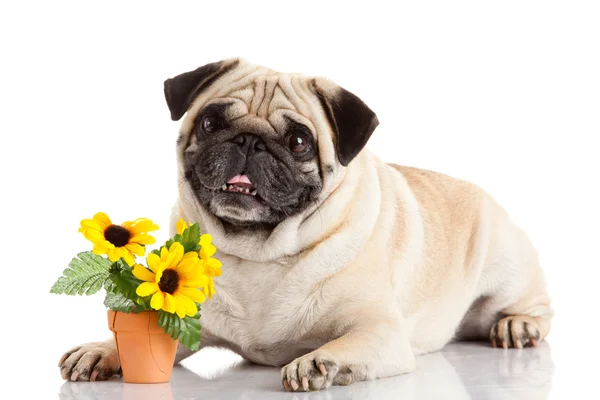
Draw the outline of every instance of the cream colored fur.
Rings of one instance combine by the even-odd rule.
[[[333,132],[311,84],[335,96],[338,87],[326,79],[279,73],[241,61],[238,67],[216,81],[193,102],[181,126],[178,154],[180,178],[179,199],[172,216],[173,225],[180,217],[200,224],[204,232],[212,234],[224,274],[215,280],[217,296],[202,305],[203,346],[225,346],[258,363],[282,366],[282,383],[287,390],[308,390],[405,373],[415,369],[415,356],[440,349],[453,338],[488,338],[496,345],[508,347],[534,344],[547,335],[552,312],[536,253],[526,235],[512,223],[506,212],[487,194],[475,185],[433,172],[387,164],[365,149],[345,169],[336,159]],[[281,126],[285,113],[290,113],[317,132],[320,169],[333,165],[333,173],[322,173],[324,189],[317,204],[301,214],[287,219],[270,233],[227,234],[221,222],[200,206],[183,176],[182,158],[197,112],[209,102],[233,101],[237,116],[267,127]],[[179,359],[189,354],[183,348]]]
[[[218,298],[203,305],[203,326],[221,341],[234,344],[234,348],[249,359],[266,364],[278,365],[301,353],[316,349],[308,358],[329,357],[341,368],[351,367],[357,376],[348,379],[369,379],[406,372],[414,369],[414,356],[439,349],[455,336],[486,337],[501,313],[537,317],[541,338],[546,335],[551,311],[536,253],[525,234],[511,222],[505,211],[488,195],[474,185],[432,172],[387,165],[366,149],[345,169],[336,162],[331,130],[316,97],[310,87],[310,79],[299,75],[281,74],[243,62],[234,73],[223,78],[195,101],[182,125],[181,135],[188,134],[198,111],[210,101],[234,100],[254,118],[264,118],[277,126],[283,113],[292,112],[317,129],[321,165],[336,165],[332,179],[324,180],[325,189],[318,208],[289,219],[269,235],[227,235],[218,221],[198,206],[188,185],[181,180],[179,203],[173,215],[173,223],[180,218],[199,222],[213,237],[224,265],[223,274],[217,281]],[[327,90],[337,90],[330,82],[318,78],[317,84]],[[479,299],[486,306],[467,314],[469,307]]]

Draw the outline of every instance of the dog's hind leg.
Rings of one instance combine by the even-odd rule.
[[[550,321],[553,314],[546,288],[545,280],[536,251],[524,232],[514,225],[504,214],[499,214],[489,247],[488,255],[479,280],[479,297],[475,300],[466,314],[456,335],[456,339],[489,339],[494,347],[515,347],[534,346],[546,337],[550,329]]]
[[[525,232],[514,224],[504,210],[497,206],[492,213],[489,242],[485,242],[486,256],[478,281],[477,297],[464,317],[456,336],[457,339],[489,339],[494,347],[509,347],[520,348],[526,346],[534,346],[546,337],[550,329],[550,322],[553,314],[543,272],[539,262],[537,252]]]
[[[504,348],[512,347],[517,348],[521,348],[525,346],[535,346],[548,335],[550,329],[551,319],[553,313],[550,304],[550,299],[546,292],[544,281],[541,270],[536,260],[535,271],[537,272],[518,299],[500,311],[501,318],[490,327],[489,338],[494,347],[500,346]]]

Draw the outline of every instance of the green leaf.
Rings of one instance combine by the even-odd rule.
[[[160,327],[164,329],[165,333],[169,334],[172,338],[177,340],[180,334],[180,330],[175,325],[175,319],[180,319],[176,315],[167,312],[163,310],[158,310],[158,323]]]
[[[111,292],[107,292],[104,302],[104,305],[108,308],[114,311],[119,311],[127,313],[137,313],[147,310],[142,306],[137,304],[133,301],[125,297],[120,294]]]
[[[111,262],[105,258],[88,251],[80,253],[70,262],[69,267],[63,271],[63,276],[59,277],[50,290],[50,293],[72,295],[90,295],[99,291],[103,286],[109,275]]]
[[[143,282],[135,277],[132,272],[132,268],[127,265],[122,259],[112,264],[110,271],[109,280],[105,286],[107,292],[110,292],[124,296],[124,297],[139,303],[138,299],[140,299],[136,292],[137,287]]]
[[[183,241],[182,243],[184,247],[186,252],[190,251],[194,251],[193,248],[197,247],[200,240],[200,229],[199,224],[195,223],[184,230],[182,234]]]
[[[181,319],[182,324],[181,333],[179,339],[182,344],[194,352],[200,348],[201,340],[201,326],[198,314],[198,318],[194,318],[186,316],[182,321]]]
[[[201,234],[199,225],[196,223],[189,227],[184,230],[182,234],[177,234],[172,238],[165,243],[166,247],[169,248],[174,242],[178,242],[182,244],[185,252],[196,252],[200,250],[199,242]]]
[[[200,311],[193,317],[186,316],[185,318],[181,319],[175,314],[169,313],[161,309],[158,313],[158,323],[161,328],[174,339],[178,340],[185,346],[194,351],[198,350],[200,346],[200,333],[201,327],[199,319],[200,319]]]

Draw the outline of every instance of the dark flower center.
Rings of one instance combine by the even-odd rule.
[[[158,284],[161,291],[166,293],[173,294],[178,287],[179,282],[179,278],[178,274],[175,270],[171,269],[165,269]]]
[[[130,236],[130,232],[125,228],[121,226],[117,225],[111,225],[105,229],[104,234],[105,239],[111,243],[116,247],[122,247],[129,243]]]

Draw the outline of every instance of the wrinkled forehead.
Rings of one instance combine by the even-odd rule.
[[[191,131],[195,120],[199,112],[205,107],[211,104],[228,104],[225,110],[227,118],[239,120],[259,126],[266,132],[271,131],[275,134],[284,130],[289,119],[307,126],[315,135],[319,128],[315,122],[320,118],[314,113],[320,110],[318,100],[311,89],[312,79],[302,75],[279,73],[264,67],[254,67],[251,71],[240,67],[241,71],[235,70],[219,79],[211,88],[194,100],[182,125],[182,133]]]

